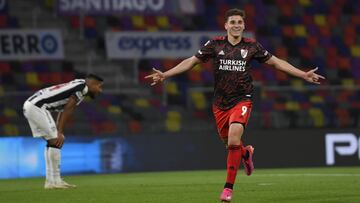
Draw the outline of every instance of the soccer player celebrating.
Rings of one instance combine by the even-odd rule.
[[[268,64],[291,75],[301,78],[311,83],[320,84],[320,79],[324,79],[324,77],[315,73],[318,68],[305,72],[274,56],[267,51],[255,40],[243,37],[243,32],[245,28],[244,20],[245,16],[244,11],[237,9],[230,9],[225,14],[225,28],[227,32],[226,36],[216,38],[207,42],[198,52],[197,54],[184,60],[170,70],[163,72],[153,68],[154,73],[145,77],[153,79],[151,85],[154,85],[170,77],[189,70],[197,64],[203,62],[213,59],[214,85],[214,92],[213,111],[215,118],[219,135],[224,142],[228,150],[227,163],[227,176],[225,185],[220,197],[221,202],[231,202],[233,187],[241,159],[243,159],[244,168],[247,175],[251,175],[254,168],[252,160],[252,156],[254,148],[250,146],[243,147],[241,138],[248,120],[252,107],[252,99],[253,91],[252,78],[250,75],[250,62],[254,59],[259,62]]]
[[[23,106],[24,115],[27,119],[34,137],[41,137],[47,141],[47,145],[44,152],[46,167],[46,179],[44,187],[45,189],[49,189],[72,188],[77,186],[69,184],[62,180],[60,175],[61,149],[65,141],[64,132],[65,124],[77,105],[81,103],[85,96],[89,96],[93,98],[102,92],[103,79],[90,73],[85,79],[76,79],[69,82],[49,87],[38,91],[26,100]],[[50,113],[52,111],[60,112],[57,115],[56,124]]]

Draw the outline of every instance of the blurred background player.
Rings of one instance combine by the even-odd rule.
[[[61,149],[65,141],[64,133],[65,125],[76,106],[82,102],[85,96],[89,96],[93,98],[102,92],[103,79],[90,73],[85,79],[76,79],[69,82],[52,86],[38,91],[26,100],[23,107],[24,114],[27,119],[34,137],[41,137],[46,140],[47,145],[44,151],[44,154],[46,166],[46,179],[44,187],[46,189],[69,188],[76,187],[75,185],[69,184],[62,180],[60,175]],[[56,123],[55,123],[50,112],[54,111],[58,112]]]
[[[213,113],[215,118],[219,135],[225,144],[228,150],[227,163],[227,177],[224,189],[220,196],[220,200],[224,202],[230,202],[232,197],[232,192],[237,172],[241,159],[243,158],[244,167],[247,175],[251,175],[254,167],[252,161],[253,148],[251,145],[244,147],[241,142],[241,138],[250,115],[252,104],[252,97],[253,91],[252,78],[250,74],[250,62],[254,59],[259,62],[271,65],[277,69],[315,84],[320,84],[320,79],[324,79],[324,77],[315,73],[318,68],[305,72],[293,66],[287,62],[274,56],[267,51],[255,40],[243,37],[243,32],[245,28],[244,20],[245,16],[244,11],[237,9],[230,9],[225,14],[225,28],[227,32],[227,36],[219,37],[209,41],[200,49],[196,55],[184,60],[170,70],[164,72],[154,69],[155,73],[147,76],[144,78],[152,78],[152,86],[168,78],[189,70],[199,63],[213,59],[214,87]]]

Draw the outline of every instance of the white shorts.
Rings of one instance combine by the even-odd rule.
[[[31,129],[34,138],[35,137],[41,137],[47,140],[53,139],[57,138],[57,128],[53,118],[50,113],[49,111],[44,108],[40,108],[28,101],[26,101],[23,106],[23,109],[24,115],[27,119]]]

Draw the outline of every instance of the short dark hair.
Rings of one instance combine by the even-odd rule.
[[[86,77],[86,79],[92,79],[96,80],[100,82],[103,82],[104,81],[103,78],[100,77],[100,76],[93,74],[88,74]]]
[[[225,22],[227,22],[229,17],[232,16],[238,15],[242,17],[244,20],[245,18],[245,11],[240,9],[234,8],[232,9],[227,10],[224,16]]]

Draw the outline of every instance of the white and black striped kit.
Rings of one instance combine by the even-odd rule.
[[[57,130],[56,124],[50,112],[51,111],[62,111],[72,95],[76,96],[77,105],[81,103],[88,91],[88,88],[84,79],[78,79],[65,83],[56,85],[40,90],[26,100],[23,106],[24,115],[27,119],[31,129],[33,137],[42,137],[47,140],[53,139],[57,138],[58,131]]]
[[[52,86],[44,89],[42,89],[37,92],[27,100],[39,108],[44,108],[50,111],[62,111],[64,107],[68,102],[70,96],[74,95],[77,100],[77,105],[81,103],[88,91],[88,87],[87,87],[84,79],[76,79],[70,82]]]

